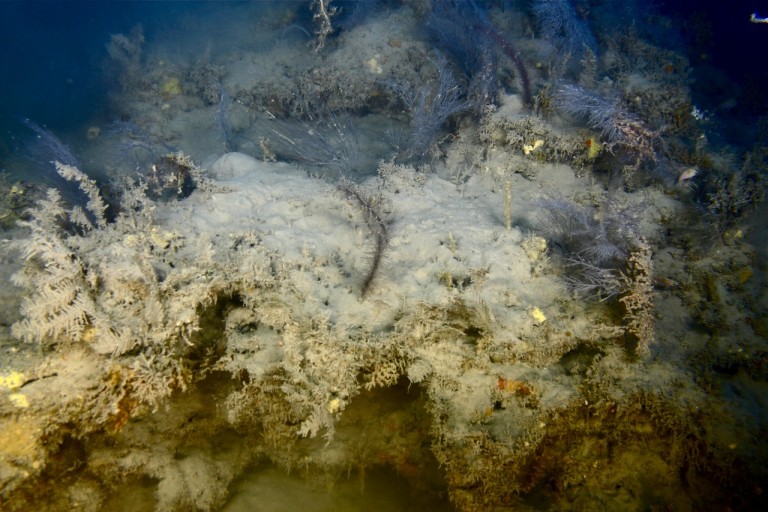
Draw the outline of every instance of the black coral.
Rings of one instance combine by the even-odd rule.
[[[50,188],[46,199],[41,201],[38,208],[31,210],[31,219],[20,223],[31,231],[29,238],[16,242],[11,246],[19,250],[25,262],[24,268],[12,276],[12,282],[28,290],[29,295],[23,299],[21,310],[24,319],[14,325],[12,331],[15,336],[27,341],[34,341],[44,344],[65,340],[78,340],[88,324],[88,311],[94,306],[89,296],[83,268],[73,250],[66,243],[61,225],[68,217],[68,212],[63,208],[58,191]]]

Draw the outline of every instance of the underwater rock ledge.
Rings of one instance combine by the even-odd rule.
[[[751,503],[759,494],[760,470],[751,464],[751,441],[726,438],[746,432],[736,427],[738,409],[707,393],[674,362],[639,356],[611,308],[575,300],[557,274],[540,271],[530,238],[498,221],[489,176],[475,175],[462,190],[434,175],[424,176],[404,166],[393,167],[359,186],[377,192],[391,217],[386,255],[374,287],[361,299],[358,289],[373,239],[361,210],[327,185],[285,164],[260,162],[244,155],[226,154],[205,173],[196,168],[197,188],[184,200],[157,204],[140,187],[130,190],[116,221],[65,232],[51,219],[73,214],[50,195],[27,222],[31,235],[14,242],[26,261],[14,279],[28,294],[13,333],[34,343],[24,367],[4,377],[0,420],[1,490],[7,511],[31,507],[100,509],[124,488],[141,487],[155,510],[216,510],[227,502],[232,484],[247,470],[268,460],[286,470],[303,470],[312,479],[328,483],[365,468],[385,467],[428,494],[445,486],[455,508],[466,511],[532,506],[543,497],[566,508],[613,507],[632,499],[643,507],[667,506],[678,511],[723,503]],[[385,396],[400,408],[381,423],[375,404]],[[373,448],[364,442],[364,433],[379,440]]]

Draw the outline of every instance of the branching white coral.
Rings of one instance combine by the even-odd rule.
[[[31,230],[30,238],[13,243],[12,247],[19,250],[25,262],[24,268],[12,276],[12,283],[27,289],[31,294],[22,300],[21,312],[24,318],[12,326],[13,335],[26,341],[34,341],[42,344],[63,339],[75,340],[80,338],[89,322],[88,312],[94,308],[80,260],[64,240],[58,223],[67,216],[57,190],[49,190],[46,200],[41,201],[39,208],[31,210],[31,219],[20,223]]]
[[[76,182],[80,188],[87,196],[89,200],[87,204],[88,211],[94,215],[98,227],[102,228],[106,226],[106,218],[105,214],[107,207],[101,197],[97,184],[84,173],[74,166],[66,165],[57,161],[55,164],[57,173],[68,181]],[[82,224],[82,220],[77,223]]]
[[[118,359],[131,352],[131,357],[125,361],[131,389],[153,407],[174,389],[183,388],[188,378],[184,354],[194,342],[195,333],[199,330],[199,310],[216,300],[218,291],[224,288],[223,272],[213,260],[209,241],[203,237],[187,241],[174,232],[161,229],[154,224],[153,213],[156,206],[144,193],[144,186],[126,187],[122,212],[112,223],[106,223],[105,206],[95,183],[77,168],[57,163],[57,169],[63,177],[77,182],[88,197],[87,212],[77,207],[65,208],[57,190],[49,190],[46,199],[30,212],[30,219],[20,224],[30,230],[30,235],[10,245],[24,258],[24,266],[12,278],[13,282],[26,290],[21,309],[22,319],[11,328],[15,336],[26,341],[39,343],[42,348],[61,350],[74,344],[106,357]],[[68,231],[66,225],[79,225],[78,232]]]

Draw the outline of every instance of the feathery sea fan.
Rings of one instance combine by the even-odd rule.
[[[547,238],[562,250],[565,263],[570,272],[566,279],[574,291],[583,295],[593,295],[605,300],[618,296],[623,289],[621,276],[629,254],[638,245],[640,238],[638,227],[639,209],[619,206],[617,202],[609,199],[597,210],[578,205],[567,200],[549,199],[539,203],[545,212],[543,219],[543,228]]]

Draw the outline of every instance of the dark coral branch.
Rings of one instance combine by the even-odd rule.
[[[337,187],[343,196],[357,205],[363,212],[365,222],[375,238],[375,243],[371,260],[368,270],[365,275],[361,285],[361,298],[364,299],[370,290],[380,268],[384,251],[388,242],[388,235],[386,225],[382,217],[371,200],[363,195],[358,188],[347,182],[342,182]]]
[[[483,23],[474,26],[474,29],[489,36],[495,43],[501,47],[504,52],[512,61],[515,66],[521,85],[524,105],[529,108],[533,106],[533,97],[531,91],[530,80],[525,66],[519,53],[514,48],[504,35],[499,32],[490,25]]]

